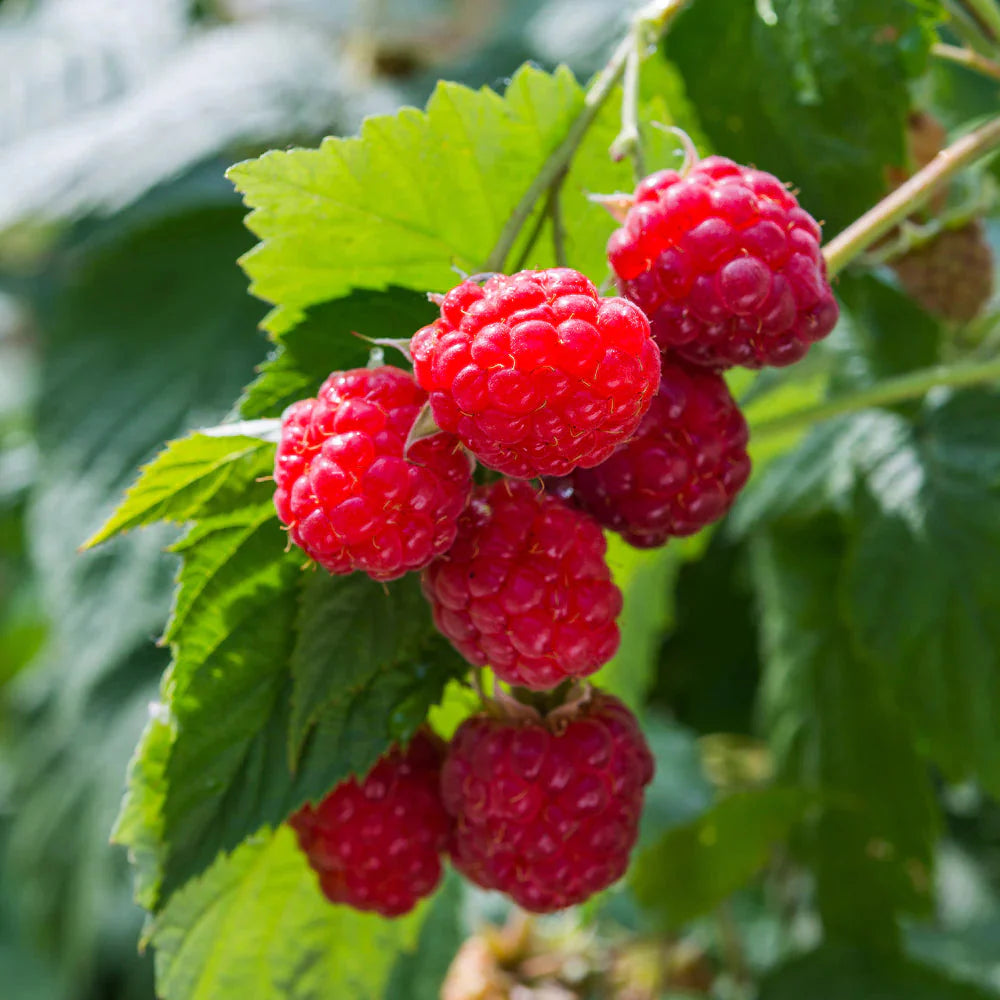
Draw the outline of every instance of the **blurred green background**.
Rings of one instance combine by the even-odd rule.
[[[630,13],[618,0],[38,0],[0,0],[0,997],[16,1000],[147,1000],[153,996],[151,960],[135,950],[143,915],[132,902],[127,858],[108,843],[128,760],[152,705],[168,654],[154,645],[168,613],[174,563],[163,551],[173,533],[146,529],[82,557],[76,548],[108,516],[138,468],[168,439],[223,419],[269,349],[257,327],[266,307],[250,298],[235,259],[255,242],[242,225],[243,210],[222,172],[234,159],[355,129],[364,116],[424,102],[438,77],[497,88],[524,59],[548,68],[567,62],[582,80],[599,67]],[[728,788],[755,781],[752,704],[759,673],[757,627],[743,544],[720,536],[670,580],[653,577],[642,584],[658,597],[669,584],[676,591],[653,701],[670,722],[650,725],[662,772],[650,805],[650,825],[673,824],[703,810],[712,784]],[[1000,989],[1000,807],[973,786],[940,786],[948,824],[938,860],[938,912],[907,931],[908,951],[985,987]],[[736,896],[730,916],[755,972],[817,941],[819,931],[800,872],[786,870],[779,879]],[[978,114],[993,98],[958,70],[942,67],[930,79],[928,101]],[[720,106],[711,87],[697,93],[687,81],[698,106]],[[713,925],[693,941],[724,938],[733,928]],[[701,122],[715,143],[725,123]],[[559,947],[590,950],[566,932]],[[914,996],[936,997],[934,984],[915,987]],[[626,929],[635,914],[614,912],[610,915]]]

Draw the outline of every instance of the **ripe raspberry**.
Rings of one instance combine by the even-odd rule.
[[[575,467],[600,464],[617,444],[631,436],[649,405],[659,377],[659,361],[646,318],[634,305],[618,298],[600,299],[593,284],[583,275],[566,267],[490,277],[482,286],[468,279],[443,297],[440,319],[416,333],[411,343],[416,379],[429,393],[433,415],[439,427],[457,435],[484,464],[513,477],[566,474]]]
[[[617,699],[599,692],[568,724],[504,720],[480,714],[465,721],[454,735],[442,772],[442,792],[446,808],[457,821],[451,856],[456,868],[479,886],[504,891],[524,908],[545,913],[581,902],[623,876],[635,841],[645,788],[653,775],[654,761],[633,715]]]
[[[974,221],[956,229],[943,231],[927,243],[892,261],[892,266],[905,291],[926,310],[942,318],[959,322],[968,322],[977,316],[992,296],[994,263],[992,251],[980,222]]]
[[[634,437],[602,464],[592,469],[579,469],[566,478],[548,484],[549,489],[594,516],[603,526],[618,532],[633,545],[642,549],[663,545],[669,537],[689,535],[724,516],[749,476],[748,427],[722,376],[675,360],[664,359],[659,392]]]
[[[700,161],[683,178],[673,169],[655,173],[639,183],[623,227],[611,235],[607,255],[617,276],[621,293],[639,305],[649,316],[653,335],[663,350],[670,350],[694,363],[711,367],[787,365],[801,358],[811,344],[831,332],[839,315],[820,250],[820,228],[794,197],[774,176],[713,156]]]
[[[521,481],[502,481],[477,490],[459,523],[458,536],[451,550],[428,567],[423,576],[424,593],[430,601],[436,626],[471,664],[487,665],[504,681],[540,690],[552,688],[568,677],[584,677],[611,659],[621,641],[616,621],[623,603],[605,560],[606,542],[596,521]]]
[[[441,856],[447,848],[453,826],[440,798],[440,772],[445,751],[443,741],[427,731],[419,731],[405,750],[396,746],[381,758],[360,784],[353,777],[341,783],[315,808],[307,804],[289,820],[327,898],[334,903],[344,903],[357,909],[375,911],[389,918],[410,911],[418,900],[432,893],[442,874]]]
[[[377,580],[390,580],[422,567],[449,548],[455,536],[457,519],[472,491],[469,461],[456,438],[442,433],[415,441],[404,457],[406,437],[427,397],[407,372],[387,366],[375,369],[357,369],[330,375],[315,398],[296,402],[285,412],[275,466],[275,507],[295,543],[332,574],[346,574],[358,568]]]

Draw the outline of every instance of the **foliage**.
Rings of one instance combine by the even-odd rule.
[[[326,21],[241,23],[228,4],[208,5],[196,27],[185,4],[156,3],[159,28],[107,56],[123,72],[121,93],[97,76],[89,93],[66,86],[79,38],[67,29],[56,62],[52,120],[33,134],[10,129],[0,168],[0,228],[28,219],[34,228],[0,237],[0,264],[18,307],[0,315],[0,376],[19,364],[18,393],[0,379],[0,878],[0,973],[27,998],[150,997],[151,963],[130,958],[141,914],[126,901],[125,851],[105,849],[108,830],[129,851],[159,992],[166,1000],[433,996],[475,913],[493,906],[450,877],[434,899],[395,924],[326,903],[283,821],[371,763],[427,719],[446,736],[476,702],[458,682],[467,668],[434,630],[415,579],[386,585],[309,570],[287,545],[271,505],[271,421],[335,370],[367,364],[373,341],[405,338],[435,315],[426,296],[485,266],[532,182],[590,106],[578,71],[527,64],[497,85],[490,51],[432,90],[425,107],[369,117],[355,136],[251,156],[257,146],[313,137],[412,94],[424,100],[432,73],[374,87],[364,105],[329,58]],[[760,997],[990,997],[989,975],[942,956],[965,931],[947,908],[950,842],[975,856],[988,903],[975,928],[1000,920],[1000,831],[987,823],[1000,793],[1000,575],[1000,397],[995,385],[947,386],[867,406],[865,393],[939,364],[960,341],[862,259],[837,282],[843,321],[801,368],[731,378],[751,421],[756,474],[730,517],[712,532],[644,554],[611,539],[609,560],[625,595],[621,652],[595,679],[641,714],[659,765],[631,875],[582,914],[598,935],[693,933],[733,978],[752,976]],[[675,165],[673,143],[650,120],[682,122],[703,144],[791,179],[832,236],[886,193],[886,170],[903,162],[905,121],[915,99],[945,101],[948,122],[982,114],[982,98],[927,61],[940,10],[899,0],[691,2],[642,71],[640,113],[649,169]],[[630,167],[606,152],[620,126],[617,89],[579,139],[561,190],[561,231],[538,193],[506,258],[539,267],[566,260],[602,283],[612,217],[588,196],[631,187]],[[46,85],[31,69],[37,28],[49,4],[16,21],[0,10],[0,43],[24,61],[26,88]],[[514,4],[494,34],[507,45],[503,74],[524,56],[524,8]],[[151,143],[164,126],[165,93],[189,114],[168,145]],[[249,211],[246,221],[210,158],[248,156],[228,171]],[[270,311],[268,351],[237,258]],[[992,313],[968,364],[995,363]],[[749,942],[765,918],[781,941],[760,959]],[[557,51],[559,40],[538,14],[539,51]],[[954,803],[958,784],[978,797],[960,822]],[[751,959],[733,962],[732,913]],[[117,804],[126,755],[136,742],[123,803]],[[604,35],[619,5],[607,3]]]

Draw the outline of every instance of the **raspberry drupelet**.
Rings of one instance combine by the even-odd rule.
[[[725,515],[748,478],[751,466],[747,451],[748,427],[722,376],[673,359],[664,358],[659,392],[634,437],[616,450],[608,460],[595,468],[575,471],[569,477],[547,481],[547,489],[590,514],[605,527],[620,533],[631,545],[645,549],[663,545],[669,538],[690,535]]]
[[[779,180],[769,173],[738,165],[723,157],[711,156],[696,163],[684,176],[671,169],[654,173],[638,184],[622,227],[613,233],[606,248],[622,294],[645,310],[659,346],[697,364],[714,368],[784,366],[801,359],[812,344],[831,332],[838,317],[838,307],[829,284],[820,245],[820,227]]]
[[[416,380],[428,392],[436,425],[457,436],[485,465],[515,478],[566,474],[576,467],[597,465],[634,432],[649,405],[658,385],[660,360],[644,313],[622,298],[600,298],[591,280],[568,267],[492,276],[482,284],[467,279],[443,297],[440,318],[414,335],[411,344]]]
[[[505,480],[477,490],[461,518],[454,547],[424,570],[423,590],[431,604],[435,625],[470,663],[477,666],[488,664],[503,681],[539,690],[553,688],[566,679],[589,675],[615,654],[621,637],[616,622],[623,601],[605,560],[606,541],[595,520],[524,482]]]
[[[442,873],[442,854],[447,850],[453,824],[443,805],[440,792],[440,771],[445,750],[443,742],[429,731],[420,730],[406,749],[395,746],[375,764],[363,781],[351,778],[337,786],[317,807],[306,805],[288,820],[312,868],[317,872],[321,889],[330,901],[393,917],[404,914],[436,888]]]
[[[653,776],[653,757],[632,713],[614,697],[597,692],[572,720],[552,723],[552,716],[536,722],[477,715],[465,721],[454,735],[442,772],[443,801],[456,823],[452,852],[453,865],[475,884],[506,893],[522,907],[537,912],[551,912],[582,902],[619,879],[625,872],[636,837],[646,787]]]
[[[407,372],[388,366],[334,373],[325,381],[316,398],[295,402],[284,414],[275,465],[275,506],[280,519],[289,527],[290,538],[318,563],[334,575],[360,570],[377,580],[390,580],[422,567],[449,548],[455,536],[458,517],[468,500],[472,486],[470,460],[455,437],[441,432],[416,441],[406,450],[407,437],[427,397]]]

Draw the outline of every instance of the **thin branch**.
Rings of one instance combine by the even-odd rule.
[[[544,207],[538,212],[535,223],[531,230],[523,248],[511,268],[511,273],[515,273],[524,269],[528,262],[532,251],[535,247],[549,217],[548,201]]]
[[[995,44],[1000,43],[1000,9],[994,0],[959,0],[960,5],[976,22],[985,36]]]
[[[1000,63],[988,58],[980,53],[967,48],[943,43],[935,43],[931,49],[931,53],[939,58],[958,64],[989,78],[1000,81]]]
[[[609,61],[594,80],[586,94],[583,108],[559,145],[549,156],[510,215],[484,265],[484,271],[503,272],[507,257],[539,199],[567,168],[588,130],[623,75],[630,53],[635,50],[637,34],[647,37],[662,34],[686,4],[688,0],[655,0],[636,14],[629,31],[616,48]]]
[[[838,397],[751,425],[753,440],[801,429],[831,418],[871,408],[885,406],[924,396],[931,390],[940,386],[965,387],[1000,380],[1000,358],[979,364],[962,363],[919,370],[885,380],[867,389]]]
[[[636,183],[646,175],[641,135],[639,128],[639,80],[642,55],[641,49],[645,45],[637,33],[632,50],[627,57],[624,69],[621,120],[621,128],[610,148],[610,154],[613,160],[617,162],[627,157],[632,160]]]
[[[529,261],[531,252],[537,244],[546,223],[551,222],[553,229],[552,235],[554,252],[559,266],[565,266],[564,232],[562,228],[560,201],[561,186],[565,178],[565,171],[557,176],[548,189],[545,203],[537,216],[536,221],[524,246],[512,268],[512,273],[523,269]]]
[[[568,266],[568,261],[565,244],[565,231],[562,214],[561,199],[561,186],[552,187],[548,210],[552,224],[552,239],[555,258],[558,266],[563,267]]]
[[[863,215],[826,245],[824,252],[830,276],[834,275],[928,200],[938,188],[958,172],[1000,145],[1000,118],[995,118],[967,134],[942,151],[925,167]]]

